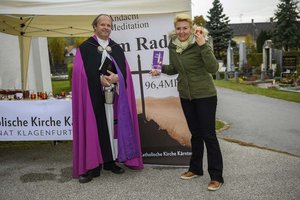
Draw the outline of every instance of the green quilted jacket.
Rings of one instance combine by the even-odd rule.
[[[173,75],[178,74],[177,80],[178,82],[178,90],[180,98],[189,99],[196,99],[209,97],[216,96],[217,92],[216,91],[211,73],[215,73],[218,69],[218,63],[216,59],[210,46],[206,44],[199,46],[196,42],[190,45],[180,54],[176,52],[176,45],[170,42],[169,47],[169,65],[163,65],[162,72],[169,75]]]

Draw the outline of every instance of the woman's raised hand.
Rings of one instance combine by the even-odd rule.
[[[194,33],[197,44],[200,46],[204,45],[206,43],[205,38],[205,32],[204,32],[205,30],[201,27],[196,27]]]
[[[159,70],[155,69],[151,69],[149,73],[151,76],[159,76],[161,72]]]

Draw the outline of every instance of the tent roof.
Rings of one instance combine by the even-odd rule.
[[[91,24],[92,20],[99,14],[103,13],[113,15],[149,14],[184,12],[191,12],[191,0],[1,0],[0,5],[0,32],[14,35],[31,37],[32,36],[59,37],[84,36],[90,36],[93,32]]]
[[[76,37],[85,36],[90,36],[93,32],[91,23],[96,16],[63,16],[59,15],[55,16],[39,15],[0,15],[0,32],[13,35],[22,36],[33,37],[31,36],[40,37],[67,37],[78,36]]]
[[[3,14],[19,14],[42,15],[97,15],[101,13],[104,13],[112,15],[129,14],[146,14],[165,13],[187,11],[191,10],[190,0],[1,0],[0,13]]]

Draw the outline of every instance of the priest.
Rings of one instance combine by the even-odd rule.
[[[72,75],[72,109],[73,131],[73,178],[79,178],[79,183],[85,183],[89,182],[94,178],[100,176],[101,169],[108,170],[116,174],[121,174],[125,171],[123,166],[138,170],[143,169],[139,130],[137,117],[135,97],[131,73],[124,52],[120,46],[109,37],[112,30],[112,19],[109,15],[101,14],[94,19],[92,24],[95,34],[80,45],[75,56]],[[113,102],[105,102],[105,92],[113,92],[114,95]]]

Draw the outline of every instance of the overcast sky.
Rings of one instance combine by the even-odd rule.
[[[250,23],[252,18],[256,22],[270,22],[270,17],[274,17],[275,10],[277,9],[277,5],[279,4],[279,0],[219,0],[222,5],[224,14],[229,17],[231,23]],[[192,16],[198,16],[203,15],[207,21],[208,10],[214,6],[212,4],[213,0],[192,0]]]

